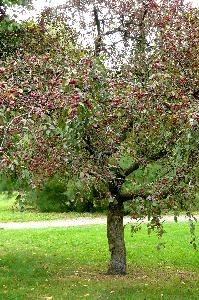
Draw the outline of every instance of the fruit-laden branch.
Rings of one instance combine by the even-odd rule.
[[[30,116],[32,112],[32,109],[30,112],[26,113],[23,114],[15,117],[9,122],[7,127],[5,128],[2,140],[0,146],[0,152],[3,152],[4,145],[8,134],[10,129],[14,122],[19,119],[19,120],[23,118],[27,118],[26,119],[30,118]]]

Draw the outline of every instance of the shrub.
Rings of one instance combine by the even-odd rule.
[[[58,178],[55,176],[46,182],[42,190],[37,189],[29,191],[24,194],[23,205],[27,206],[31,206],[36,208],[42,212],[66,212],[70,211],[81,212],[101,212],[107,209],[108,205],[108,201],[97,200],[94,195],[94,191],[85,190],[85,188],[80,181],[74,179],[69,181],[65,178]],[[19,200],[22,201],[21,197]]]

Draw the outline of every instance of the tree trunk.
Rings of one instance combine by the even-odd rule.
[[[110,203],[109,206],[107,220],[107,235],[109,246],[109,250],[111,253],[111,258],[107,274],[119,275],[123,275],[126,274],[126,252],[124,238],[123,214],[123,203],[118,201],[117,203]]]

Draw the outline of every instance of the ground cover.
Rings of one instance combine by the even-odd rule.
[[[107,264],[109,257],[106,235],[106,226],[100,225],[61,228],[18,230],[1,230],[0,253],[0,300],[12,300],[16,299],[23,300],[51,299],[58,300],[94,299],[155,300],[162,299],[166,300],[175,299],[183,300],[188,299],[198,299],[199,291],[199,254],[192,247],[189,242],[190,237],[188,224],[184,222],[165,224],[166,232],[162,240],[166,243],[166,247],[156,251],[158,240],[155,234],[148,236],[146,232],[146,227],[132,237],[129,225],[125,227],[125,234],[128,262],[128,275],[123,277],[113,277],[105,275]],[[198,225],[195,231],[199,232]]]

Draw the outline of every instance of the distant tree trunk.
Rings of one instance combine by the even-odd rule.
[[[111,254],[111,258],[107,274],[119,275],[123,275],[126,274],[126,251],[124,237],[123,215],[123,202],[118,201],[117,203],[110,203],[109,206],[107,220],[107,234],[109,246],[109,250]]]

